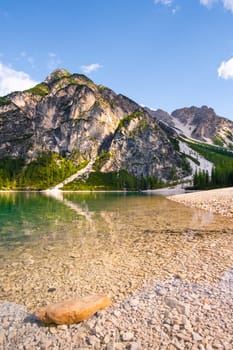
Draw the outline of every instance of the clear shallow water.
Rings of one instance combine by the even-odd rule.
[[[122,215],[122,217],[129,216],[128,224],[131,230],[133,225],[138,225],[137,222],[144,215],[143,221],[148,218],[148,227],[164,229],[172,228],[177,230],[210,227],[214,227],[219,224],[219,220],[213,214],[194,209],[185,208],[181,205],[175,204],[162,197],[137,193],[62,193],[55,196],[38,193],[27,193],[18,192],[14,193],[0,193],[0,245],[5,248],[12,246],[39,239],[46,235],[58,236],[68,226],[78,226],[83,227],[84,223],[95,226],[100,224],[100,220],[104,220],[103,216],[105,212],[114,214]]]
[[[223,217],[201,210],[188,208],[162,197],[153,195],[116,193],[61,193],[54,197],[40,193],[0,193],[0,300],[7,300],[24,303],[31,308],[46,302],[76,295],[84,295],[95,292],[105,292],[113,296],[116,301],[121,299],[150,279],[165,279],[174,274],[190,280],[216,282],[233,264],[233,242],[232,238],[233,221]],[[48,293],[49,288],[55,288],[55,293]]]

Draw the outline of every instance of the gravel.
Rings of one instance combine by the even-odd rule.
[[[184,194],[180,194],[172,196],[166,197],[169,199],[177,202],[182,203],[188,206],[202,209],[206,210],[226,216],[233,219],[233,204],[232,200],[233,196],[233,187],[227,187],[229,188],[224,188],[206,191],[202,191],[191,193]]]
[[[111,308],[98,312],[88,320],[78,324],[67,326],[44,326],[36,320],[33,314],[27,312],[26,307],[14,303],[4,302],[0,304],[0,349],[4,350],[65,349],[78,349],[115,350],[128,349],[132,350],[147,349],[171,349],[193,349],[207,350],[218,349],[231,350],[233,346],[232,332],[233,328],[233,271],[230,270],[224,274],[220,283],[213,285],[193,283],[174,277],[167,281],[158,281],[148,284],[142,289],[136,292],[122,302],[113,304]]]

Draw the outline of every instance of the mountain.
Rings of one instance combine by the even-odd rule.
[[[160,110],[155,111],[147,109],[148,113],[158,121],[156,122],[162,122],[174,129],[178,134],[182,134],[190,138],[208,143],[226,147],[233,148],[233,122],[227,119],[217,115],[213,109],[206,106],[198,107],[193,106],[191,107],[178,109],[172,112],[171,115],[164,111]]]
[[[0,187],[33,188],[43,188],[54,185],[87,164],[93,164],[93,170],[97,173],[113,173],[118,174],[123,171],[125,175],[130,176],[135,180],[153,178],[155,182],[167,181],[183,177],[191,173],[190,167],[184,156],[178,150],[175,142],[160,126],[156,119],[146,110],[133,101],[123,95],[114,93],[111,89],[95,83],[83,75],[70,73],[63,69],[58,69],[48,76],[45,81],[26,91],[12,93],[0,99],[0,178],[7,180],[0,182]]]
[[[154,110],[150,109],[146,107],[145,108],[150,115],[158,122],[162,122],[168,125],[168,126],[175,127],[175,125],[172,119],[170,114],[169,113],[165,111],[160,109]]]

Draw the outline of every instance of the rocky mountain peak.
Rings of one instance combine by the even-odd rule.
[[[233,125],[232,121],[217,115],[213,108],[203,105],[205,106],[198,107],[194,106],[178,109],[172,112],[171,116],[176,128],[181,131],[185,135],[194,139],[205,142],[223,146],[224,145],[228,147],[233,143]]]
[[[182,157],[176,151],[157,121],[143,108],[133,101],[123,95],[119,94],[104,86],[96,84],[83,74],[72,74],[64,69],[57,69],[47,77],[45,81],[24,92],[11,94],[2,103],[0,110],[1,137],[0,148],[0,158],[9,157],[24,159],[28,163],[38,160],[41,154],[56,154],[76,163],[89,162],[93,163],[100,172],[117,172],[123,170],[137,177],[155,177],[159,179],[172,179],[176,168],[177,177],[184,173],[184,166]]]
[[[56,81],[62,78],[71,76],[71,73],[66,70],[67,69],[61,68],[59,68],[55,70],[50,74],[48,75],[44,82],[49,85],[54,83]]]

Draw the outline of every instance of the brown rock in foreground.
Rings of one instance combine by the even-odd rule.
[[[38,310],[35,314],[37,318],[41,321],[46,324],[52,324],[50,323],[59,324],[71,324],[80,322],[88,318],[96,312],[110,305],[111,301],[110,297],[103,295],[94,295],[76,299],[71,299],[49,305]]]

